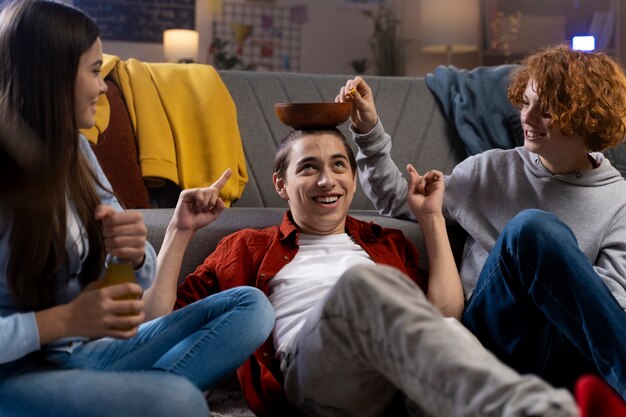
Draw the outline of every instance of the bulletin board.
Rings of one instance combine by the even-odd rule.
[[[242,3],[232,3],[224,2],[221,15],[215,16],[213,23],[213,39],[219,38],[223,41],[227,41],[226,51],[230,54],[238,57],[244,69],[276,71],[299,72],[301,62],[301,25],[306,19],[306,7],[277,7],[270,5],[253,5]]]
[[[109,0],[105,1],[97,0],[74,0],[73,4],[93,18],[98,25],[103,39],[128,41],[161,43],[163,39],[163,31],[167,29],[195,29],[195,0]]]

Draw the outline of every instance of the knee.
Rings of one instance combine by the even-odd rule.
[[[236,298],[237,305],[255,310],[257,309],[261,311],[265,310],[268,306],[271,310],[271,306],[265,294],[257,288],[248,286],[240,286],[225,291],[224,293]]]
[[[337,284],[347,288],[351,291],[358,290],[380,291],[380,286],[397,286],[401,287],[410,286],[414,286],[413,282],[401,271],[392,267],[384,265],[363,264],[354,266],[345,271]]]
[[[206,400],[201,390],[184,377],[179,377],[174,381],[170,380],[169,389],[168,393],[163,393],[159,400],[160,404],[156,412],[147,414],[153,416],[197,416],[205,416],[209,415],[209,408]]]
[[[251,334],[256,334],[260,340],[259,344],[265,341],[270,334],[275,322],[275,313],[273,308],[266,295],[260,290],[256,288],[247,286],[240,286],[227,291],[236,298],[236,304],[235,308],[240,310],[241,318],[242,321],[247,321],[254,324],[254,328],[250,330]]]
[[[274,310],[266,295],[259,289],[252,287],[245,286],[234,289],[237,292],[239,300],[239,304],[249,310],[251,315],[257,318],[261,322],[265,323],[265,327],[272,328],[275,319],[274,314]]]
[[[527,209],[520,212],[509,221],[507,227],[519,230],[528,231],[526,230],[534,231],[541,228],[546,225],[559,222],[559,219],[554,214],[538,209]]]
[[[200,389],[186,378],[181,376],[161,371],[156,371],[159,373],[158,377],[151,378],[149,382],[142,381],[150,385],[141,387],[144,393],[143,401],[137,406],[141,409],[141,414],[148,416],[157,417],[182,416],[184,417],[205,416],[210,415],[208,406],[205,397]]]
[[[350,268],[345,271],[336,285],[336,290],[352,294],[356,292],[375,292],[375,289],[381,280],[393,280],[396,272],[387,267],[375,265],[357,265]]]
[[[541,246],[547,249],[556,247],[569,240],[576,242],[576,238],[570,228],[555,215],[548,212],[536,209],[528,209],[522,211],[510,220],[502,232],[507,242],[510,243],[513,241],[518,242],[522,248],[530,246],[527,245]]]
[[[393,267],[381,265],[358,265],[348,269],[342,276],[333,289],[334,296],[347,301],[346,304],[359,306],[358,310],[367,305],[378,304],[382,305],[388,303],[394,304],[405,295],[410,294],[414,301],[426,301],[426,297],[417,285],[410,280],[405,274]],[[361,306],[362,302],[365,306]]]

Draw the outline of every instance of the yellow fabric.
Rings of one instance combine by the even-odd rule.
[[[228,206],[232,200],[240,197],[248,179],[244,154],[237,122],[235,103],[216,70],[211,66],[199,64],[146,63],[131,59],[124,61],[110,55],[104,55],[103,77],[109,74],[120,88],[128,108],[138,144],[139,158],[142,174],[149,186],[158,186],[167,178],[185,189],[212,185],[227,167],[232,169],[232,177],[219,194]],[[98,112],[96,119],[105,118],[108,125],[108,114]],[[97,126],[105,123],[96,121]]]

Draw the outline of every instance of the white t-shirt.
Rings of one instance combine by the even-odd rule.
[[[327,293],[335,284],[346,270],[353,266],[360,264],[373,264],[374,262],[365,251],[345,233],[336,235],[322,236],[300,234],[298,242],[299,249],[293,260],[280,270],[270,282],[270,292],[269,299],[275,311],[276,320],[273,332],[274,347],[278,358],[295,337],[302,327],[311,310]]]

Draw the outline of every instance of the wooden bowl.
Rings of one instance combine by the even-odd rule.
[[[304,129],[333,128],[345,122],[350,116],[352,109],[352,102],[345,102],[343,103],[278,103],[274,105],[275,112],[279,120],[284,124],[297,130]]]

